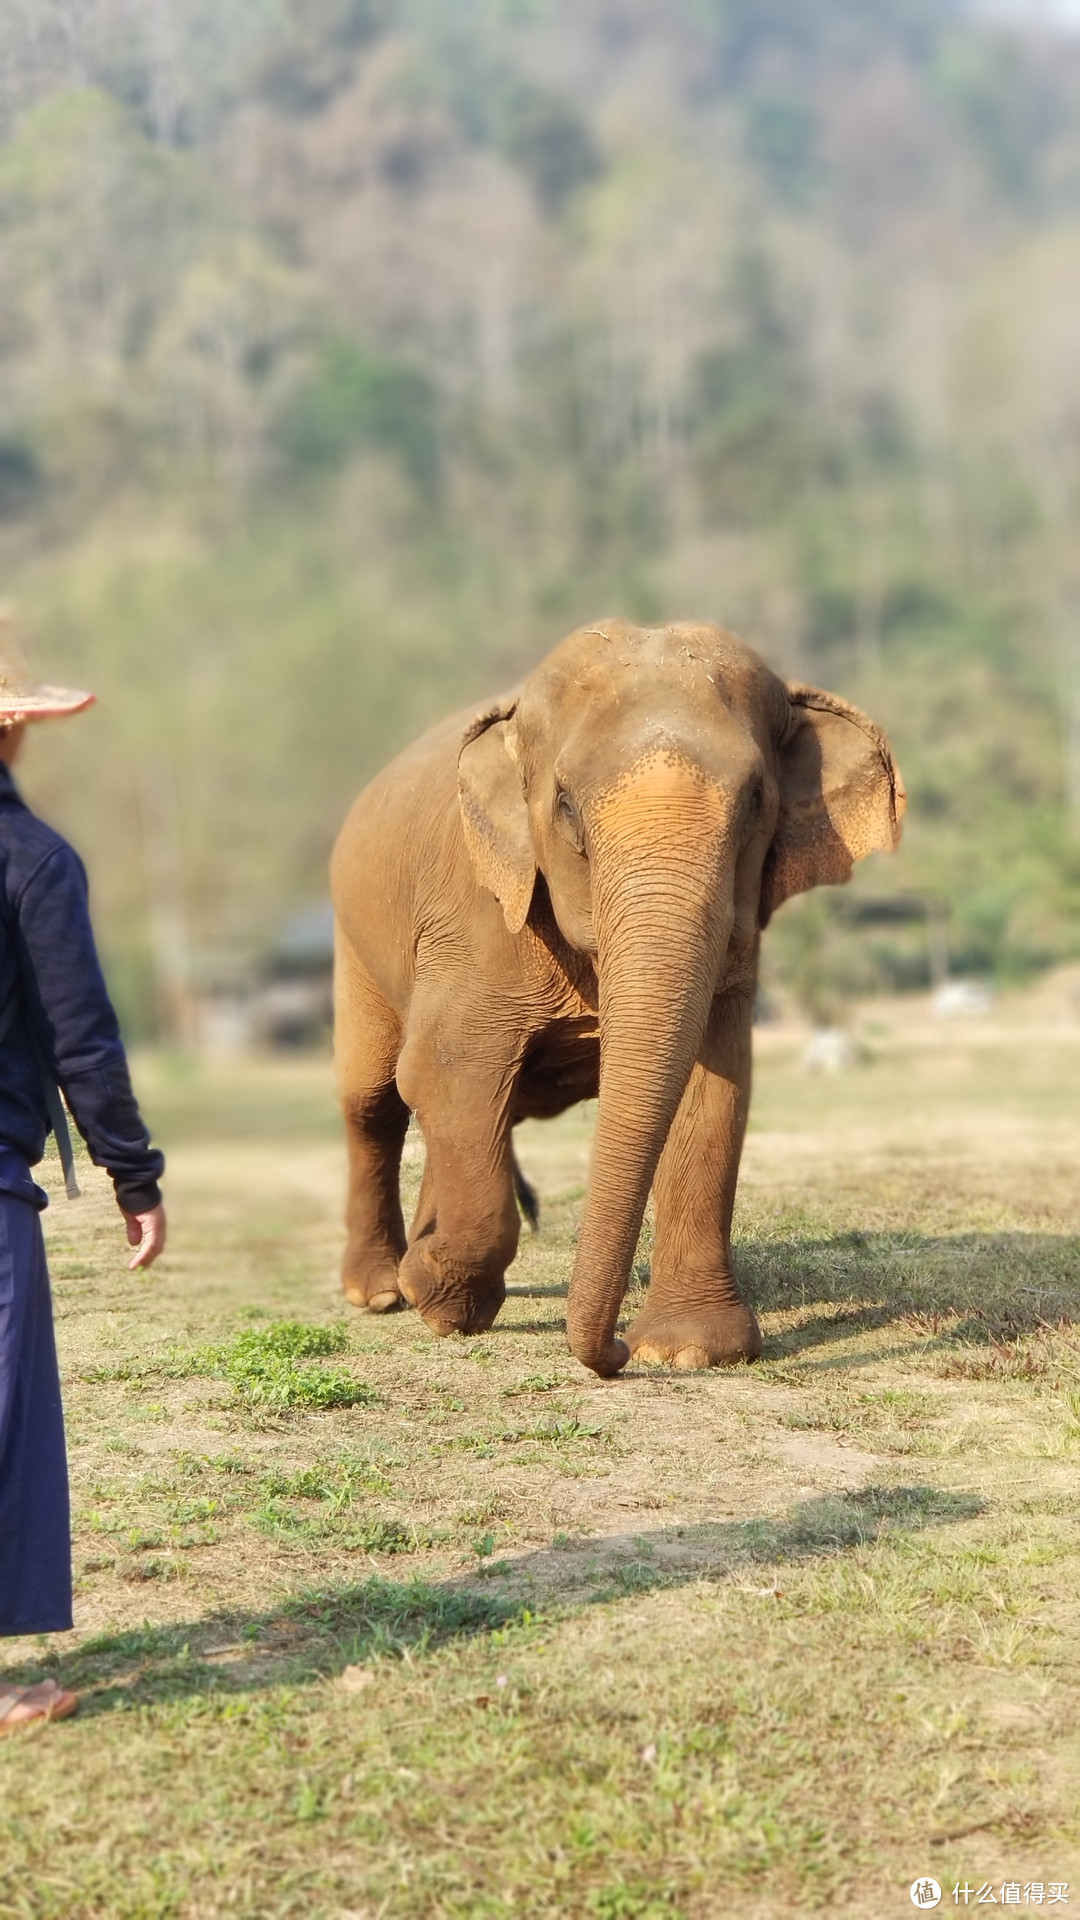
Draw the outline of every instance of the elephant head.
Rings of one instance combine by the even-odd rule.
[[[816,885],[846,881],[857,858],[896,845],[905,801],[899,774],[882,733],[863,713],[830,694],[779,680],[749,647],[722,629],[686,625],[648,631],[615,621],[576,631],[544,661],[518,694],[471,725],[459,756],[459,795],[466,839],[477,877],[498,899],[512,933],[523,930],[539,889],[545,889],[564,941],[594,961],[599,992],[600,1090],[591,1179],[568,1304],[568,1330],[573,1353],[599,1373],[615,1372],[626,1360],[626,1347],[613,1335],[657,1161],[702,1043],[712,1001],[719,990],[753,982],[759,931],[785,898]]]

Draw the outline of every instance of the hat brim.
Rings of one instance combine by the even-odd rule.
[[[40,685],[24,695],[6,699],[0,694],[0,723],[31,722],[74,714],[87,708],[95,702],[97,696],[91,692],[48,685]]]

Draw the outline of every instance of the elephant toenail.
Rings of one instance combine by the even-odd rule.
[[[383,1313],[405,1305],[403,1297],[397,1289],[379,1291],[365,1302],[358,1300],[358,1304],[366,1305],[368,1311],[375,1313]]]
[[[707,1349],[701,1346],[694,1345],[680,1348],[675,1354],[673,1364],[677,1370],[696,1370],[707,1368],[710,1364],[710,1358]]]

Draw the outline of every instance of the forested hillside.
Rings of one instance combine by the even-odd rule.
[[[779,667],[854,696],[891,729],[912,798],[903,856],[859,874],[861,892],[937,893],[950,899],[954,959],[969,969],[1013,973],[1080,948],[1080,38],[996,27],[943,0],[233,0],[40,0],[0,12],[0,556],[4,589],[40,665],[100,691],[94,715],[36,738],[26,784],[88,854],[112,968],[133,1026],[151,1015],[148,902],[182,898],[199,965],[256,945],[292,906],[320,896],[333,829],[357,784],[431,716],[512,679],[577,620],[613,611],[644,619],[703,617],[736,626]],[[914,983],[925,959],[882,935],[844,951],[855,976]],[[793,967],[806,943],[793,907],[777,948]]]

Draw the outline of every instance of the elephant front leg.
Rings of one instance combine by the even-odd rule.
[[[347,1238],[342,1265],[342,1287],[350,1303],[376,1313],[403,1307],[396,1272],[406,1244],[399,1189],[400,1161],[409,1115],[393,1078],[402,1036],[399,1022],[361,968],[340,934],[335,955],[335,1053],[348,1156]]]
[[[504,1275],[516,1252],[521,1225],[514,1190],[507,1085],[458,1069],[430,1075],[416,1070],[412,1048],[400,1063],[426,1142],[427,1162],[409,1244],[398,1272],[398,1284],[405,1299],[418,1310],[428,1326],[437,1334],[484,1332],[492,1325],[505,1299]]]
[[[752,1001],[746,993],[726,996],[715,1001],[701,1056],[693,1070],[659,1162],[654,1183],[656,1226],[651,1279],[645,1306],[626,1335],[632,1352],[640,1359],[686,1368],[736,1364],[758,1358],[762,1344],[759,1326],[734,1277],[730,1237],[737,1177],[747,1118],[750,1094]]]

